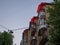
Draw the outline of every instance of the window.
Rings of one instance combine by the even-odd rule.
[[[45,9],[43,8],[40,10],[43,12],[45,12]]]
[[[36,29],[34,29],[33,31],[32,29],[31,36],[34,36],[36,31]]]
[[[47,38],[43,38],[39,44],[40,45],[45,45],[48,40]]]
[[[35,39],[37,38],[33,37],[32,36],[31,45],[36,45],[37,40]]]
[[[45,19],[46,17],[46,15],[42,15],[41,14],[40,19]]]
[[[33,29],[37,28],[36,27],[36,23],[32,23],[31,25],[30,23],[30,27]]]
[[[40,25],[44,25],[45,24],[45,20],[44,19],[40,19]]]
[[[39,13],[39,19],[41,15],[46,15],[45,9],[41,9],[41,11]]]
[[[40,15],[45,15],[45,12],[40,12]]]

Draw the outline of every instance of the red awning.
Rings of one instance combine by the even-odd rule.
[[[45,6],[46,3],[42,2],[42,3],[38,5],[37,12],[38,13],[39,13],[42,7]]]
[[[23,32],[24,36],[28,36],[28,30],[26,28]]]
[[[33,16],[31,19],[30,23],[32,23],[37,19],[39,18],[37,16]]]
[[[26,28],[23,32],[25,34],[27,32]]]

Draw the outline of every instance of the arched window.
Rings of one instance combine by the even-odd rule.
[[[39,29],[38,36],[44,36],[45,31],[47,31],[47,28],[43,27],[44,28]]]
[[[30,24],[30,28],[35,29],[36,27],[36,22],[35,24],[34,22]]]
[[[45,45],[48,40],[48,38],[44,38],[40,41],[39,45]]]

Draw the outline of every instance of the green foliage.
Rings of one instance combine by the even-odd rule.
[[[2,33],[0,33],[0,45],[13,45],[13,35],[12,37],[11,33],[9,33],[5,31]]]
[[[4,39],[4,37],[0,31],[0,45],[3,43]]]
[[[50,45],[60,45],[60,0],[54,0],[52,7],[54,8],[49,8],[48,11],[50,15],[47,22],[51,25],[52,28],[50,28],[50,37],[51,35],[50,39],[49,37]]]

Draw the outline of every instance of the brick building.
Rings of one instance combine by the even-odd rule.
[[[47,11],[49,6],[50,8],[52,4],[50,3],[45,3],[43,2],[39,4],[37,10],[38,15],[37,16],[33,16],[30,21],[29,24],[29,29],[24,30],[24,32],[22,34],[22,40],[20,45],[48,45],[47,41],[48,43],[48,28],[47,30],[48,26],[48,23],[47,25],[46,20],[48,20],[49,14]],[[22,44],[22,42],[23,42],[23,43]]]

